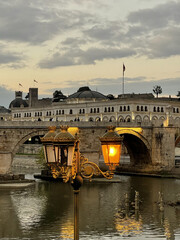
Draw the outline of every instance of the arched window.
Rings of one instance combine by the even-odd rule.
[[[175,108],[173,108],[173,113],[175,113]]]
[[[148,110],[146,105],[145,108],[146,113]]]
[[[104,112],[107,112],[107,108],[105,106]]]
[[[48,112],[46,112],[46,116],[48,116]]]
[[[69,114],[73,114],[73,110],[71,109],[70,108]]]
[[[85,113],[85,109],[83,109],[83,115]]]
[[[62,114],[64,115],[64,110],[62,110]]]
[[[179,108],[177,108],[177,113],[179,113]]]
[[[160,107],[157,107],[157,112],[160,112]]]
[[[96,113],[96,108],[94,108],[94,113]]]
[[[161,108],[161,112],[164,112],[164,108],[162,106]]]
[[[112,111],[111,110],[109,106],[108,108],[108,112]]]
[[[101,112],[100,111],[98,107],[97,109],[97,113]]]
[[[143,111],[143,106],[141,106],[141,111]]]
[[[112,112],[114,112],[114,107],[112,107]]]
[[[156,107],[155,108],[154,106],[153,111],[156,112]]]
[[[139,111],[139,106],[137,106],[137,111]]]
[[[120,110],[118,111],[122,111],[122,106],[120,106]]]
[[[92,107],[90,110],[90,113],[94,112],[93,111]]]
[[[59,115],[61,115],[61,110],[59,110]]]
[[[130,111],[130,106],[127,106],[127,111]]]
[[[124,106],[124,111],[126,111],[126,106]]]
[[[79,114],[81,114],[81,109],[79,109]]]

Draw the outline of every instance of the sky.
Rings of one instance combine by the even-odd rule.
[[[151,93],[154,86],[158,85],[162,86],[162,95],[167,96],[171,95],[175,97],[180,89],[180,0],[104,0],[14,0],[0,0],[0,106],[8,107],[10,102],[15,98],[15,91],[23,91],[23,97],[25,97],[30,87],[38,87],[40,97],[52,97],[54,90],[61,90],[65,95],[69,95],[77,91],[79,87],[87,86],[106,95],[111,94],[115,95],[122,94],[123,62],[126,68],[124,73],[125,93]]]

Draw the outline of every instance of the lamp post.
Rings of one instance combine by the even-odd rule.
[[[79,139],[68,132],[68,126],[60,126],[60,130],[57,134],[56,127],[52,126],[53,127],[49,127],[49,132],[43,137],[41,139],[43,146],[46,160],[47,164],[51,170],[52,175],[55,179],[60,176],[62,177],[64,182],[70,181],[73,188],[74,196],[74,239],[77,240],[79,239],[79,194],[80,188],[83,182],[83,178],[90,179],[93,175],[102,174],[105,178],[110,179],[113,177],[116,166],[119,164],[121,152],[121,145],[124,138],[120,136],[114,131],[115,127],[109,127],[109,129],[100,139],[102,147],[102,151],[105,164],[110,168],[105,172],[101,171],[101,170],[95,163],[88,161],[88,159],[81,155],[79,149]]]

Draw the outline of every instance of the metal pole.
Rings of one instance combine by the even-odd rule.
[[[74,240],[79,240],[79,194],[80,190],[76,190],[72,191],[74,192]]]

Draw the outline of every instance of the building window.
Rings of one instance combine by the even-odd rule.
[[[156,112],[156,107],[155,108],[154,106],[153,111]]]
[[[81,109],[79,109],[79,114],[81,114]]]
[[[127,106],[127,111],[130,111],[130,106]]]
[[[94,113],[96,113],[96,108],[94,108]]]
[[[126,111],[126,106],[124,106],[124,111]]]
[[[137,111],[139,111],[139,106],[137,106]]]
[[[177,113],[179,113],[179,108],[177,108]]]
[[[100,110],[98,109],[100,108],[97,108],[97,112],[98,114]]]
[[[161,108],[161,112],[164,112],[164,108],[162,106]]]
[[[62,110],[62,114],[64,115],[64,110]]]
[[[122,106],[120,106],[120,110],[118,111],[122,111]]]
[[[114,112],[114,107],[112,107],[112,112]]]
[[[91,113],[93,113],[93,109],[91,107],[90,112]]]
[[[145,108],[146,113],[148,110],[146,105]]]
[[[109,106],[108,108],[108,112],[110,112],[111,111]]]
[[[107,108],[105,106],[104,112],[107,112]]]
[[[160,112],[160,108],[158,106],[157,108],[157,112]]]
[[[83,114],[85,114],[85,109],[83,109]]]
[[[73,110],[71,109],[70,108],[69,114],[73,114]]]
[[[141,111],[143,111],[143,106],[141,106]]]

